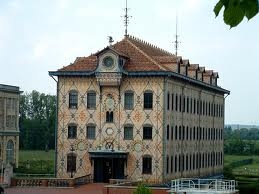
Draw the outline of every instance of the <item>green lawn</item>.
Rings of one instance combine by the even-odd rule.
[[[255,156],[233,155],[225,155],[224,160],[224,165],[227,166],[231,163],[233,162],[251,158],[253,159],[253,163],[252,164],[244,165],[237,167],[233,169],[233,174],[236,175],[241,176],[239,175],[250,176],[254,176],[258,177],[259,175],[259,156]]]
[[[34,151],[30,150],[20,150],[19,153],[19,162],[24,162],[28,160],[45,160],[43,161],[49,160],[54,161],[55,155],[55,151],[53,150],[51,150],[47,152],[40,150],[35,150],[37,151],[33,150]]]
[[[15,170],[16,173],[31,174],[53,174],[54,172],[54,162],[55,154],[54,150],[51,150],[47,152],[43,151],[35,150],[20,150],[19,153],[19,167],[16,169]]]
[[[256,167],[259,169],[259,165],[257,164],[259,164],[259,156],[255,156],[243,155],[226,155],[225,153],[224,158],[224,165],[226,166],[230,164],[231,162],[238,161],[242,160],[247,159],[253,158],[253,164],[247,166]],[[258,165],[257,167],[256,165],[257,165]]]

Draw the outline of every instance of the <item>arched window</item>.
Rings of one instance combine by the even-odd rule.
[[[145,174],[152,174],[152,157],[149,155],[144,155],[142,159],[142,173]]]
[[[87,108],[90,109],[95,109],[96,107],[96,92],[94,91],[88,91],[87,94]]]
[[[153,95],[152,91],[146,91],[144,94],[144,109],[152,109],[153,107]]]
[[[143,139],[149,140],[152,139],[152,125],[144,125],[143,128]]]
[[[77,125],[75,124],[69,124],[68,127],[68,139],[73,139],[77,137]]]
[[[127,110],[132,110],[134,106],[134,92],[132,91],[126,91],[124,94],[124,108]]]
[[[78,105],[78,92],[74,90],[71,90],[69,93],[69,108],[76,109],[77,109]]]
[[[177,164],[178,160],[176,155],[175,157],[175,163],[174,168],[174,172],[177,172],[177,167],[178,165]]]
[[[107,111],[106,114],[106,122],[113,122],[113,111]]]
[[[126,124],[124,127],[124,139],[127,140],[132,140],[133,138],[133,125],[129,124]]]
[[[166,161],[166,172],[168,175],[169,171],[169,156],[167,154]]]
[[[167,135],[167,140],[169,140],[170,134],[170,128],[168,124],[167,127],[167,132],[166,137]]]
[[[170,93],[168,91],[167,98],[167,110],[171,109],[170,108]]]
[[[76,171],[76,154],[72,153],[69,153],[67,156],[67,172],[71,172],[71,173]]]
[[[178,95],[176,93],[175,100],[175,110],[178,111]]]
[[[176,125],[175,127],[175,140],[179,139],[178,138],[178,132],[177,134],[178,129]]]
[[[12,163],[10,164],[14,163],[14,144],[12,140],[10,140],[7,142],[6,153],[6,159],[7,163]]]

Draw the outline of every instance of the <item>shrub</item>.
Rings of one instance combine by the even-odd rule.
[[[137,188],[134,192],[133,194],[152,194],[151,190],[144,185],[142,184],[144,183],[140,183]]]

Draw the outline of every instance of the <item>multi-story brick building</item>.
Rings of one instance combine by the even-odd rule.
[[[49,75],[58,77],[57,81],[58,119],[56,135],[56,169],[57,177],[75,177],[92,174],[95,182],[105,182],[112,178],[123,178],[136,179],[141,178],[146,181],[158,183],[181,177],[202,177],[222,173],[223,167],[223,138],[224,116],[224,95],[230,92],[217,85],[218,73],[212,71],[208,71],[196,64],[190,64],[189,60],[185,60],[146,42],[130,36],[125,36],[124,39],[98,52],[87,57],[79,57],[71,64],[56,71],[50,71]]]
[[[19,141],[19,97],[21,92],[18,87],[14,86],[0,84],[0,167],[4,166],[8,163],[12,164],[16,167],[18,167],[18,163]]]

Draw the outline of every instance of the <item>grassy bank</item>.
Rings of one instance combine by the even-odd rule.
[[[33,174],[53,174],[54,172],[54,161],[55,155],[54,150],[51,150],[47,152],[40,150],[20,150],[19,153],[19,167],[16,169],[15,170],[16,173]]]

